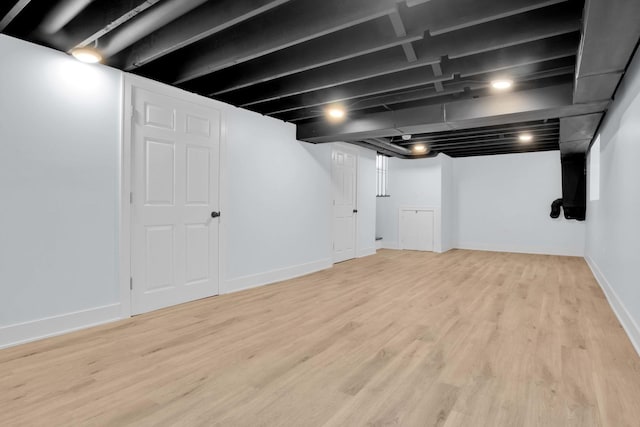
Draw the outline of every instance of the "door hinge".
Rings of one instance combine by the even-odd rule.
[[[133,279],[134,278],[130,277],[130,290],[134,289],[133,288]]]

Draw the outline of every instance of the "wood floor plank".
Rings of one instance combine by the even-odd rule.
[[[444,254],[384,250],[373,256],[341,263],[328,270],[268,286],[184,304],[109,324],[0,351],[0,426],[66,425],[134,426],[389,426],[637,426],[640,418],[640,361],[583,259],[579,258],[456,250]]]

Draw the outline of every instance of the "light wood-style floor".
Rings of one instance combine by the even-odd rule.
[[[546,426],[640,426],[640,361],[582,258],[574,258],[455,250],[445,254],[391,251],[380,251],[377,255],[336,265],[333,269],[254,290],[202,300],[80,332],[0,351],[0,425],[223,426]]]

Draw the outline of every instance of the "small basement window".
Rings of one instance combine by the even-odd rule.
[[[376,159],[377,183],[377,197],[389,197],[388,190],[388,157],[381,154],[377,154]]]

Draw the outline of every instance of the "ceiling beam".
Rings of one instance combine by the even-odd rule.
[[[303,80],[302,84],[308,84],[308,91],[302,94],[271,100],[257,104],[253,104],[255,109],[265,114],[272,114],[341,102],[350,101],[354,99],[388,92],[417,87],[438,81],[451,80],[454,74],[460,74],[465,76],[478,75],[558,58],[575,55],[576,47],[576,41],[574,37],[568,38],[562,37],[535,42],[448,61],[442,64],[443,76],[435,76],[431,66],[425,66],[392,73],[344,84],[339,87],[319,88],[311,88],[313,82],[307,83]],[[261,96],[259,92],[253,95],[257,99]]]
[[[208,0],[165,0],[155,4],[152,8],[148,9],[144,14],[140,14],[125,24],[120,26],[117,31],[113,31],[101,39],[101,50],[107,58],[121,51],[130,46],[139,40],[147,36],[178,18],[204,4]]]
[[[525,147],[514,147],[499,149],[484,150],[482,149],[458,151],[445,151],[444,153],[452,157],[458,157],[481,156],[491,155],[510,154],[525,153],[545,151],[557,151],[558,147],[557,143],[555,144],[547,144],[540,146],[535,146],[533,145]]]
[[[560,3],[567,0],[503,0],[489,1],[467,0],[448,1],[430,1],[414,7],[401,9],[401,13],[406,27],[411,28],[417,25],[426,25],[431,35],[437,35],[477,25]]]
[[[138,40],[127,49],[111,59],[110,63],[128,71],[132,70],[170,53],[246,21],[290,1],[291,0],[249,0],[245,1],[229,0],[220,0],[222,1],[209,2],[177,19],[164,27],[158,29],[152,34]]]
[[[466,34],[465,37],[452,39],[449,34],[416,42],[414,52],[420,59],[407,66],[398,53],[391,50],[378,52],[353,58],[348,61],[318,68],[270,82],[258,83],[251,87],[247,87],[223,98],[227,102],[237,105],[249,106],[257,103],[317,90],[336,85],[395,72],[428,64],[433,64],[435,76],[442,76],[442,70],[438,61],[449,51],[454,51],[459,59],[465,52],[469,54],[482,53],[498,49],[504,46],[511,47],[520,44],[564,34],[568,31],[575,31],[579,28],[578,15],[570,17],[571,25],[566,25],[567,17],[563,6],[563,11],[557,11],[547,23],[539,13],[526,19],[519,17],[506,20],[491,25],[487,24],[472,34]],[[564,46],[571,43],[573,52],[578,39],[577,32],[574,37],[564,41]],[[468,39],[472,39],[474,43],[466,50],[458,46],[463,46]],[[210,93],[211,96],[220,95],[221,91]],[[546,49],[548,45],[542,44],[538,49]],[[397,34],[405,33],[396,29]],[[498,45],[495,40],[501,40]],[[450,69],[446,74],[452,74]],[[435,88],[441,88],[437,83]]]
[[[14,5],[5,15],[0,22],[0,31],[1,33],[30,2],[32,0],[18,0]]]
[[[108,34],[134,18],[141,13],[158,3],[161,0],[147,0],[128,11],[124,14],[117,18],[76,44],[75,47],[83,47],[93,43],[97,43],[100,38]],[[103,55],[108,56],[102,48]]]
[[[231,93],[222,98],[227,102],[245,107],[281,98],[319,90],[401,71],[433,64],[434,59],[429,58],[408,64],[405,54],[401,49],[391,49],[350,59],[279,79],[277,81],[254,85]]]
[[[397,37],[406,37],[407,33],[406,29],[402,20],[401,16],[397,10],[395,10],[389,14],[389,17]],[[415,62],[417,59],[417,55],[410,41],[402,44],[402,48],[405,54],[407,62]]]
[[[411,29],[396,22],[396,31],[389,27],[389,19],[398,14],[395,9],[390,15],[335,33],[226,69],[181,84],[185,89],[216,96],[253,85],[317,68],[343,60],[369,54],[400,45],[407,55],[406,47],[410,46],[417,59],[436,62],[443,56],[451,54],[456,57],[469,55],[550,37],[579,30],[581,10],[572,4],[561,4],[547,9],[501,19],[457,32],[433,37],[426,35],[428,42],[419,42],[428,28],[425,23],[428,17],[429,9],[413,9],[412,13],[421,17]],[[393,36],[404,33],[409,34],[399,39]]]
[[[95,0],[62,0],[55,5],[44,18],[38,29],[38,32],[51,35],[59,31],[86,8],[90,4]]]
[[[572,83],[543,88],[448,103],[373,114],[357,119],[351,119],[339,124],[335,124],[319,121],[297,126],[297,136],[299,140],[311,142],[331,142],[343,140],[352,140],[401,135],[405,133],[416,134],[520,122],[578,115],[604,111],[609,103],[598,103],[579,105],[572,105]]]
[[[442,82],[444,88],[443,92],[438,92],[432,85],[428,85],[362,98],[349,105],[349,112],[354,113],[359,111],[383,106],[388,110],[403,108],[402,104],[417,103],[425,104],[454,101],[458,98],[468,99],[474,97],[486,96],[490,94],[490,77],[481,75],[473,79],[456,79]],[[575,66],[566,66],[525,74],[522,67],[517,67],[503,71],[516,78],[517,82],[517,90],[525,90],[568,82],[573,82]],[[324,112],[316,107],[311,107],[298,110],[293,110],[276,114],[273,116],[281,120],[292,122],[324,116]],[[444,102],[443,98],[452,98]]]
[[[68,51],[74,47],[79,46],[87,45],[94,42],[104,35],[114,30],[140,13],[151,7],[160,0],[111,0],[104,4],[94,4],[90,7],[87,7],[59,31],[48,38],[52,44],[61,50]]]
[[[577,69],[574,102],[578,103],[611,99],[621,79],[640,38],[640,26],[637,21],[640,14],[640,0],[587,0],[585,4],[583,35]]]
[[[540,10],[536,10],[528,13],[509,17],[456,31],[435,36],[427,36],[420,42],[416,43],[416,50],[423,52],[428,52],[432,55],[439,56],[446,56],[452,59],[521,44],[579,31],[580,27],[581,10],[575,7],[575,3],[567,3]]]
[[[379,18],[374,20],[338,31],[255,59],[187,82],[180,86],[186,89],[202,93],[209,93],[213,96],[222,94],[247,87],[259,83],[268,81],[306,71],[345,60],[399,46],[405,43],[423,39],[423,33],[412,33],[399,39],[390,27],[387,18]]]
[[[284,5],[271,13],[262,14],[240,26],[233,27],[226,31],[224,36],[205,39],[183,49],[187,51],[185,56],[181,56],[180,69],[171,79],[174,84],[178,84],[288,47],[383,16],[387,15],[395,9],[395,0],[351,0],[347,3],[343,0],[323,0],[321,13],[319,13],[316,0],[298,0]],[[286,21],[287,27],[282,29]]]

